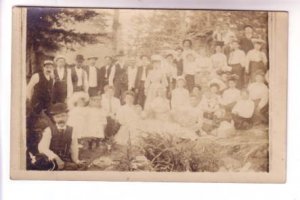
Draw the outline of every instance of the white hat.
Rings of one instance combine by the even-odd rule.
[[[65,57],[61,55],[57,55],[54,60],[56,62],[60,59],[64,59],[66,62],[66,58]]]
[[[87,57],[88,61],[90,59],[94,59],[98,60],[98,56],[95,55],[91,55]]]
[[[152,61],[162,61],[162,57],[161,56],[156,54],[157,55],[152,55],[151,58]]]
[[[44,65],[54,65],[53,61],[49,60],[45,60],[43,64]]]

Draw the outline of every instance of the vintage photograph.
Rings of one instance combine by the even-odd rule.
[[[270,103],[270,73],[272,69],[270,52],[273,40],[270,39],[270,13],[265,11],[176,10],[150,9],[107,9],[27,7],[22,10],[22,37],[23,45],[22,72],[19,78],[23,80],[21,89],[24,112],[23,120],[24,130],[16,136],[21,138],[19,156],[25,171],[61,171],[142,172],[159,172],[172,173],[176,172],[221,173],[269,173],[271,160]]]

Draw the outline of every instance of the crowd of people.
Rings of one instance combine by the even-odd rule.
[[[75,65],[67,65],[65,56],[56,56],[54,60],[45,60],[41,71],[32,75],[27,87],[27,138],[28,158],[31,169],[61,169],[66,167],[66,163],[81,163],[78,154],[78,139],[85,139],[89,149],[97,148],[100,142],[106,141],[110,149],[110,144],[128,145],[134,143],[137,138],[145,133],[152,133],[171,134],[184,138],[193,140],[205,135],[225,136],[235,133],[235,130],[244,130],[251,129],[254,125],[268,124],[268,62],[266,54],[261,48],[267,42],[259,38],[253,38],[253,27],[245,25],[243,38],[237,38],[234,33],[228,34],[224,38],[217,28],[213,34],[214,44],[214,53],[210,55],[206,47],[194,51],[192,40],[186,39],[182,41],[182,45],[165,54],[143,55],[136,57],[128,56],[121,52],[114,56],[104,56],[105,65],[101,67],[96,64],[100,56],[94,55],[85,58],[80,54],[76,56]]]

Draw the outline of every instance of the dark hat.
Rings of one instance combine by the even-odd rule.
[[[76,56],[76,61],[84,61],[85,60],[83,55],[79,54]]]
[[[237,81],[239,78],[239,76],[235,74],[233,74],[228,77],[228,81]]]
[[[120,57],[125,56],[125,54],[123,50],[119,51],[115,56],[116,57]]]
[[[57,103],[52,105],[51,104],[50,111],[49,113],[52,115],[55,115],[68,112],[69,111],[66,104],[64,103]]]

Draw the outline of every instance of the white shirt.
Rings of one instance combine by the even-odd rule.
[[[221,53],[216,53],[211,56],[212,65],[215,70],[220,70],[218,69],[225,71],[230,71],[231,68],[227,65],[227,58],[225,54]]]
[[[82,76],[83,78],[83,73],[84,73],[82,68],[78,68],[76,65],[75,69],[78,79],[77,86],[82,86],[83,85],[83,81]]]
[[[249,99],[250,100],[245,100],[239,99],[241,100],[238,100],[234,107],[233,106],[232,113],[236,114],[241,117],[246,118],[251,118],[253,115],[255,107],[255,105],[253,101]]]
[[[250,99],[254,100],[259,100],[258,108],[263,108],[268,102],[269,94],[269,90],[267,86],[263,83],[258,82],[254,82],[254,83],[249,84],[248,88]]]
[[[128,90],[130,90],[135,87],[136,76],[137,74],[137,69],[136,67],[132,68],[133,67],[128,67],[127,71],[128,81]]]
[[[103,93],[101,101],[101,105],[104,111],[107,115],[114,114],[112,115],[116,114],[119,109],[121,105],[120,106],[120,101],[119,99],[115,97],[110,97],[109,99],[108,95],[104,94]]]
[[[38,145],[38,148],[39,152],[44,154],[51,160],[59,156],[54,153],[54,152],[50,150],[50,144],[52,136],[50,127],[47,127],[43,132],[41,140]],[[71,147],[70,149],[73,160],[75,157],[75,161],[79,160],[78,159],[78,150],[77,139],[74,138],[74,134],[72,134],[72,142]]]
[[[228,105],[237,101],[240,97],[240,90],[239,90],[236,88],[230,88],[226,89],[223,93],[222,98],[222,104],[224,105]]]
[[[89,70],[88,79],[89,87],[97,87],[98,83],[97,85],[98,80],[97,79],[97,70],[95,66],[89,66]]]
[[[113,83],[115,75],[116,68],[115,65],[112,66],[109,74],[108,73],[109,71],[108,70],[110,66],[108,64],[106,67],[106,71],[105,78],[108,78],[108,84],[111,86],[113,86]]]
[[[244,52],[245,51],[243,51],[239,49],[232,51],[229,55],[228,63],[229,65],[234,64],[241,64],[243,68],[245,66],[246,62],[246,56]]]
[[[196,71],[198,72],[207,71],[211,71],[212,67],[212,60],[208,57],[199,56],[196,60],[197,64],[197,66]]]
[[[173,110],[184,109],[189,105],[189,93],[187,89],[183,88],[177,88],[172,91],[171,106]]]
[[[265,53],[261,51],[255,50],[257,49],[253,49],[251,50],[247,53],[246,62],[246,67],[247,73],[249,69],[249,65],[251,61],[259,62],[261,61],[265,64],[267,64],[267,60],[268,61]]]

